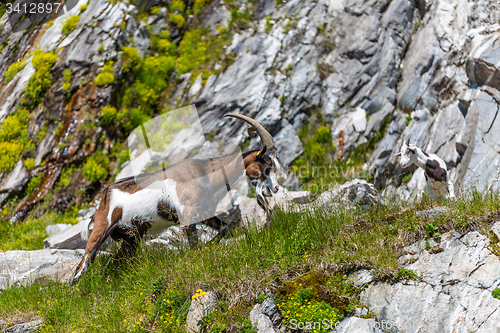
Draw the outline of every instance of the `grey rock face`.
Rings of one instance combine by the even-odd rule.
[[[39,278],[47,278],[59,281],[64,281],[74,273],[72,271],[83,256],[83,250],[67,250],[46,249],[34,251],[14,251],[0,252],[0,289],[5,289],[16,284],[24,285]]]
[[[6,176],[3,180],[0,185],[0,193],[2,192],[8,195],[13,191],[18,192],[22,191],[23,182],[28,175],[26,168],[21,160],[19,160],[16,165],[14,169],[8,174]],[[0,204],[1,204],[3,200],[0,200]]]
[[[88,223],[90,222],[90,218],[83,220],[77,224],[63,230],[48,237],[44,240],[45,248],[58,249],[81,249],[85,248],[86,240],[82,239],[81,234],[82,230],[87,227]]]
[[[400,83],[396,87],[396,106],[412,118],[407,129],[403,132],[399,131],[400,136],[396,151],[401,146],[403,139],[408,139],[429,153],[434,153],[441,157],[447,164],[452,180],[461,191],[467,191],[475,186],[481,191],[498,188],[498,174],[495,170],[497,165],[495,146],[493,137],[497,132],[492,130],[495,125],[493,116],[497,110],[498,100],[484,95],[496,96],[498,92],[498,30],[495,19],[499,14],[498,9],[491,7],[489,1],[479,1],[469,10],[463,10],[472,3],[468,1],[432,1],[423,7],[417,4],[421,14],[425,12],[413,34],[412,39],[402,59]],[[392,177],[401,177],[403,172],[397,165],[393,150],[387,159],[381,158],[386,154],[388,141],[394,148],[394,141],[389,139],[395,137],[393,132],[385,135],[372,156],[370,171],[374,176],[376,186],[384,186],[391,183],[398,184]],[[413,186],[404,197],[414,197],[411,192],[421,190],[419,186]],[[414,173],[415,183],[420,183],[420,173]]]
[[[366,270],[360,270],[350,274],[348,277],[348,282],[358,287],[361,287],[373,281],[373,277],[370,271]]]
[[[302,209],[301,206],[308,206],[303,204],[309,202],[311,194],[309,191],[288,191],[284,189],[278,192],[271,197],[267,198],[269,206],[271,210],[278,206],[286,210],[298,210]],[[258,204],[256,198],[249,198],[244,200],[238,204],[238,208],[241,212],[242,222],[242,227],[248,227],[253,226],[259,228],[265,225],[268,221],[270,217]]]
[[[10,327],[9,327],[4,330],[5,333],[35,333],[39,331],[43,324],[43,320],[36,320],[32,321],[14,325]]]
[[[460,182],[460,186],[465,189],[476,187],[479,191],[483,192],[489,189],[495,191],[500,188],[499,173],[497,166],[500,161],[499,131],[500,127],[500,121],[497,117],[499,105],[498,91],[491,89],[482,89],[476,93],[475,99],[471,102],[469,110],[466,117],[466,126],[461,141],[463,146],[467,147],[461,163],[457,168],[457,175]]]
[[[280,332],[279,328],[281,325],[282,317],[280,312],[274,301],[273,297],[269,296],[260,304],[256,304],[253,308],[250,313],[250,320],[252,324],[257,331],[257,333],[271,333]]]
[[[360,107],[359,107],[354,110],[343,115],[337,118],[333,121],[332,130],[331,132],[333,137],[337,139],[336,144],[338,148],[340,144],[338,138],[340,137],[344,138],[343,151],[349,151],[362,134],[366,131],[367,127],[366,111]]]
[[[445,214],[451,210],[445,207],[436,207],[428,210],[420,211],[416,212],[416,215],[432,219],[433,218],[439,215],[441,215]]]
[[[323,193],[311,204],[324,209],[328,209],[333,208],[339,205],[343,207],[353,207],[357,206],[364,208],[384,202],[375,188],[373,184],[369,183],[364,180],[355,179],[345,183]]]
[[[205,295],[200,296],[192,300],[188,314],[186,320],[186,331],[194,333],[200,332],[200,321],[211,312],[214,310],[217,305],[217,299],[215,293],[211,291],[207,291]]]
[[[384,332],[380,328],[381,324],[380,324],[373,319],[365,319],[354,317],[350,317],[343,320],[331,333],[379,333]]]
[[[494,332],[499,328],[500,314],[497,310],[500,305],[500,300],[492,297],[491,292],[500,285],[500,259],[490,251],[488,238],[476,232],[471,232],[463,236],[457,233],[443,234],[439,243],[430,244],[431,248],[427,251],[425,245],[416,244],[406,249],[410,255],[401,258],[403,265],[407,259],[411,263],[404,266],[421,276],[422,281],[407,281],[394,284],[380,283],[371,283],[361,294],[361,302],[369,307],[371,313],[375,314],[379,322],[384,321],[399,331],[412,332],[441,332],[445,331],[468,332]],[[493,228],[498,228],[498,221]]]
[[[500,43],[499,38],[500,36],[498,32],[495,32],[490,35],[484,36],[476,36],[482,39],[481,47],[477,44],[475,49],[471,52],[470,57],[467,61],[466,68],[467,75],[471,83],[474,83],[480,85],[486,85],[500,90],[500,72],[498,67],[500,63]]]
[[[48,225],[45,229],[46,232],[48,236],[51,236],[72,227],[72,225],[70,224],[55,224],[53,225]]]

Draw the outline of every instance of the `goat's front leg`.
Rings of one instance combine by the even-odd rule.
[[[447,179],[448,196],[449,199],[455,199],[455,195],[453,182],[450,181],[452,180]]]
[[[429,182],[431,181],[427,181],[426,184],[426,192],[430,199],[433,200],[434,198],[434,194],[433,185]]]
[[[78,281],[88,268],[89,264],[93,261],[102,244],[115,228],[116,224],[112,224],[108,228],[107,218],[105,214],[101,211],[99,211],[94,214],[94,227],[86,245],[84,255],[81,261],[77,266],[74,276],[67,281],[72,285]]]

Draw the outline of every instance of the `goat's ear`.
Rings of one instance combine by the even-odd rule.
[[[257,157],[262,157],[265,153],[267,149],[267,148],[265,145],[264,148],[260,150],[257,154]]]
[[[399,157],[401,156],[401,152],[398,153],[394,156]]]
[[[408,148],[414,155],[416,153],[416,149],[414,148],[412,148],[408,147]]]

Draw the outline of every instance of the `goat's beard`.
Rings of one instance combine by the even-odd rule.
[[[270,196],[272,195],[269,190],[265,183],[261,181],[260,180],[256,187],[256,196],[258,204],[265,210],[267,211],[269,207],[269,204],[267,200],[266,196]]]
[[[270,190],[266,181],[256,180],[254,184],[256,192],[256,198],[258,203],[263,209],[267,211],[269,208],[269,203],[266,197],[270,197],[272,196],[272,192]]]

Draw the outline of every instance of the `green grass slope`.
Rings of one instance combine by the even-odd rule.
[[[43,332],[183,332],[187,313],[192,297],[198,289],[215,291],[219,296],[218,308],[203,321],[205,332],[254,332],[248,319],[249,312],[256,303],[263,301],[265,292],[274,294],[287,322],[291,318],[313,319],[319,314],[335,321],[349,315],[359,303],[357,290],[349,285],[347,275],[354,270],[362,268],[373,269],[378,280],[395,280],[403,278],[418,278],[414,273],[399,266],[397,260],[404,246],[421,239],[435,237],[449,230],[467,231],[476,230],[487,234],[488,228],[499,215],[500,199],[498,195],[481,195],[474,192],[454,202],[433,202],[425,198],[412,206],[395,201],[369,210],[342,210],[329,213],[322,211],[297,213],[275,212],[272,219],[272,227],[261,230],[235,230],[230,241],[205,245],[179,251],[171,251],[164,248],[141,246],[137,254],[118,268],[111,264],[111,254],[98,258],[77,285],[70,287],[66,284],[47,281],[38,281],[26,287],[13,287],[0,293],[0,319],[16,322],[36,318],[44,319]],[[432,220],[418,216],[416,211],[443,204],[451,208],[449,212]]]

